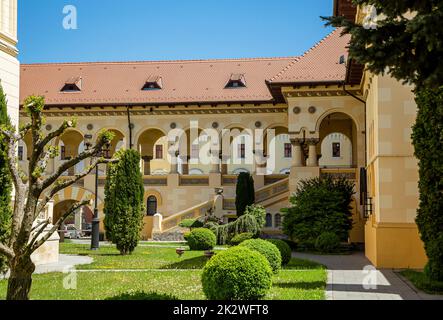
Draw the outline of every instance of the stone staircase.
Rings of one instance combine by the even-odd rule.
[[[158,215],[154,218],[159,219],[154,224],[154,229],[152,235],[153,240],[158,241],[184,241],[183,234],[189,230],[186,228],[180,228],[179,226],[180,222],[186,219],[196,219],[205,216],[208,212],[227,214],[235,214],[235,199],[223,198],[221,196],[217,196],[213,199],[182,211],[164,219]],[[266,208],[280,202],[287,201],[289,197],[289,178],[284,178],[284,179],[268,185],[256,191],[256,204],[264,206]],[[222,202],[218,200],[223,199]]]

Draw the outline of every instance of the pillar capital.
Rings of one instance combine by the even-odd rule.
[[[293,146],[299,146],[303,144],[304,140],[303,138],[291,138],[290,141]]]
[[[321,139],[315,138],[308,138],[307,140],[306,138],[306,143],[307,141],[308,145],[314,145],[314,146],[318,144],[320,140]]]

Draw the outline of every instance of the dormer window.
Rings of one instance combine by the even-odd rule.
[[[234,88],[242,88],[246,87],[246,83],[245,76],[244,74],[232,74],[228,82],[225,87],[225,88],[229,89],[230,88],[236,89]]]
[[[82,78],[80,77],[74,77],[67,80],[61,90],[61,92],[80,92],[82,88]]]
[[[142,89],[144,91],[160,90],[163,88],[162,79],[160,76],[150,76],[146,81]]]

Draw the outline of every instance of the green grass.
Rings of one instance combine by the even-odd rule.
[[[416,288],[429,294],[434,294],[443,295],[443,282],[429,280],[426,275],[422,272],[411,270],[406,270],[399,273],[409,280]]]
[[[201,251],[186,251],[182,258],[178,258],[174,248],[139,246],[132,255],[120,256],[114,247],[101,247],[99,251],[90,251],[86,245],[63,243],[61,247],[61,253],[86,255],[93,257],[94,263],[90,265],[78,266],[76,275],[53,273],[33,276],[33,285],[31,293],[31,299],[38,300],[93,300],[116,299],[156,299],[175,298],[181,300],[198,300],[205,299],[201,284],[201,277],[202,269],[207,260]],[[292,259],[289,265],[273,278],[273,287],[265,298],[271,300],[319,300],[324,299],[324,292],[326,285],[326,271],[324,267],[316,263],[300,259]],[[6,294],[7,281],[3,280],[0,284],[0,299],[4,299]],[[64,289],[63,283],[71,283],[75,279],[78,287],[74,290]],[[123,272],[113,272],[112,269],[119,269],[130,270]],[[93,273],[91,269],[98,270]]]

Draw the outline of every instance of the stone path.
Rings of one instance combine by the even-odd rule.
[[[325,265],[328,269],[328,279],[326,293],[327,300],[443,300],[443,296],[431,295],[418,291],[412,286],[412,284],[393,270],[389,269],[376,270],[362,252],[350,255],[318,255],[303,253],[293,253],[294,257],[315,261]]]
[[[90,264],[94,261],[91,257],[71,255],[59,254],[59,261],[56,263],[41,265],[36,266],[36,270],[35,270],[34,274],[41,274],[55,272],[69,272],[71,268],[80,265]],[[0,275],[0,280],[9,277],[9,271],[4,277]]]
[[[48,264],[36,266],[35,274],[39,274],[55,272],[68,272],[70,268],[80,265],[92,264],[93,258],[85,256],[70,255],[60,254],[59,257],[59,262],[55,263]]]

